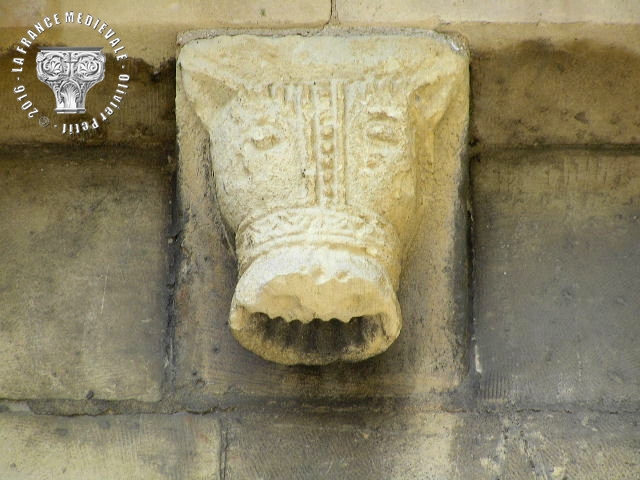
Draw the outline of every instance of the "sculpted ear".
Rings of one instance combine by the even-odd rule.
[[[228,86],[225,82],[206,72],[206,65],[198,65],[193,58],[184,58],[181,53],[178,65],[178,71],[181,78],[181,89],[199,118],[203,123],[207,127],[215,123],[215,118],[226,104],[235,96],[236,91]]]
[[[416,118],[423,128],[434,129],[448,111],[450,107],[450,103],[457,98],[460,88],[465,77],[458,72],[451,74],[446,74],[430,80],[421,84],[417,83],[413,88],[409,100],[409,107],[410,114]]]

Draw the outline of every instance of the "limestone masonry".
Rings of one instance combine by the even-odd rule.
[[[336,480],[640,480],[640,71],[640,2],[636,0],[579,1],[309,0],[63,0],[0,1],[0,473],[0,480]]]

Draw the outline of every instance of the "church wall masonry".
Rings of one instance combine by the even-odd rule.
[[[499,10],[492,2],[332,1],[88,2],[39,0],[0,8],[0,478],[122,478],[168,479],[347,478],[361,479],[639,478],[640,356],[633,340],[640,334],[637,267],[640,257],[640,146],[640,22],[637,2],[514,2]],[[79,114],[55,113],[54,90],[37,78],[36,57],[41,47],[103,47],[105,77],[89,88],[84,107],[100,127],[83,129]]]

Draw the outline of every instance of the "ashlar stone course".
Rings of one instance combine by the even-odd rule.
[[[72,151],[68,147],[61,150],[43,148],[33,149],[5,148],[0,155],[0,331],[0,397],[13,399],[88,398],[115,400],[131,399],[154,401],[160,398],[165,359],[164,340],[166,321],[166,256],[169,195],[168,180],[160,165],[166,160],[161,152],[141,153],[124,149]]]

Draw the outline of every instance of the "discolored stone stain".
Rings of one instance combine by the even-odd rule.
[[[640,390],[636,373],[640,367],[640,353],[634,340],[639,332],[637,295],[640,225],[632,219],[637,216],[640,197],[638,156],[613,150],[553,148],[527,152],[523,149],[487,153],[482,161],[472,163],[474,211],[474,333],[476,341],[480,401],[494,405],[512,401],[535,408],[565,402],[634,402]]]
[[[65,398],[92,404],[81,407],[94,410],[102,408],[96,401],[103,400],[116,382],[104,386],[121,359],[131,357],[140,368],[134,371],[125,365],[126,375],[115,373],[119,389],[133,386],[134,391],[157,398],[162,372],[162,359],[158,352],[162,345],[165,297],[164,269],[165,199],[170,198],[170,178],[163,173],[165,156],[157,150],[87,148],[83,149],[59,145],[32,147],[5,146],[0,149],[0,219],[5,228],[1,230],[0,277],[7,290],[0,292],[0,326],[3,360],[0,364],[0,381],[3,398]],[[135,292],[130,303],[126,301],[127,281],[150,286],[149,294]],[[116,359],[109,359],[113,339]],[[132,385],[126,381],[133,375],[138,377]],[[117,312],[124,303],[128,313]],[[131,330],[138,328],[144,333],[133,335]],[[132,280],[139,272],[145,280]],[[125,342],[127,338],[136,339],[130,346]],[[99,369],[99,375],[85,370]]]
[[[110,478],[143,478],[166,479],[219,478],[211,474],[220,455],[220,431],[218,421],[212,417],[179,415],[115,415],[109,420],[111,427],[103,428],[103,418],[88,416],[75,416],[71,418],[9,414],[0,416],[0,453],[0,477],[4,479],[31,478],[35,479],[54,478],[92,479],[104,477],[106,471]]]
[[[554,45],[544,40],[522,42],[502,50],[485,50],[473,52],[471,65],[472,91],[471,140],[482,145],[591,144],[624,144],[640,142],[640,91],[637,87],[640,76],[640,56],[626,49],[598,43],[578,40],[562,45]]]
[[[515,478],[544,478],[562,480],[589,478],[638,478],[640,467],[637,461],[638,446],[634,429],[638,427],[633,414],[617,414],[586,412],[503,412],[499,414],[483,412],[464,416],[464,421],[458,423],[452,432],[453,440],[449,459],[456,464],[456,478],[506,479]],[[603,442],[602,435],[606,435],[607,440]]]
[[[155,67],[139,59],[129,59],[125,70],[121,69],[123,63],[117,62],[113,53],[106,53],[105,79],[92,87],[86,96],[86,114],[55,114],[55,101],[53,91],[36,77],[35,59],[39,47],[53,45],[33,43],[27,51],[27,55],[18,55],[25,59],[22,73],[8,73],[0,76],[0,102],[6,106],[5,114],[0,117],[0,143],[25,142],[79,144],[85,145],[136,144],[147,146],[166,145],[173,144],[175,137],[175,58]],[[119,108],[104,122],[99,115],[113,98],[119,82],[117,73],[129,74],[128,88],[119,103]],[[23,85],[28,96],[22,101],[31,100],[39,112],[31,119],[21,108],[13,89],[19,85]],[[61,133],[62,123],[73,124],[87,121],[90,125],[93,118],[97,118],[100,125],[97,129],[91,129],[70,135]],[[15,55],[13,50],[5,50],[0,56],[0,72],[10,72],[15,65],[12,61]],[[41,126],[38,121],[43,117],[48,118],[48,124]],[[67,46],[56,42],[56,46]]]

